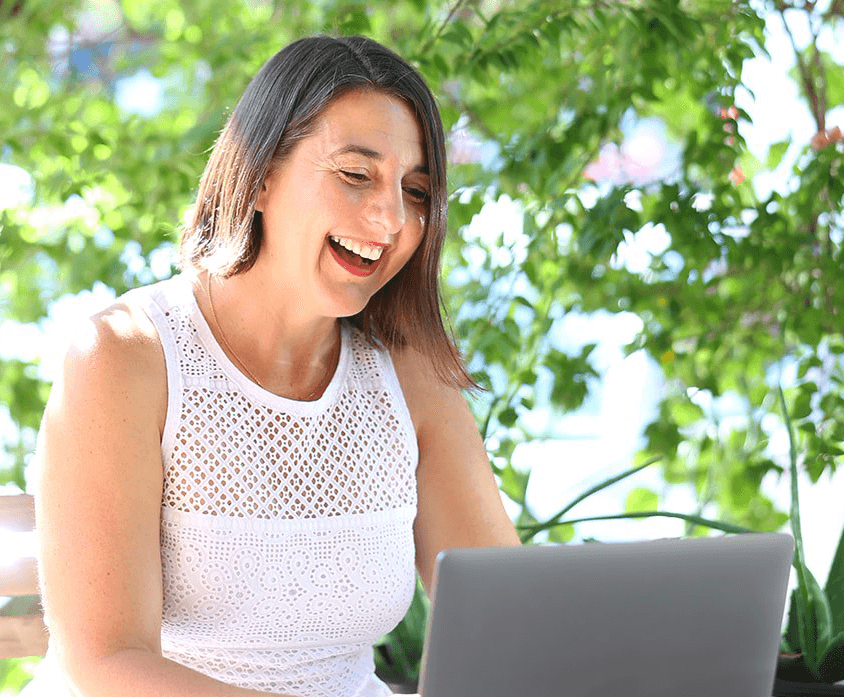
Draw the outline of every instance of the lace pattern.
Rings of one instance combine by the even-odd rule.
[[[295,695],[355,695],[368,682],[373,670],[371,645],[400,621],[410,602],[414,590],[412,525],[413,509],[405,508],[401,513],[383,512],[362,515],[352,522],[343,517],[296,520],[231,519],[233,530],[221,532],[215,517],[165,509],[162,520],[162,561],[164,569],[163,654],[214,677],[237,686]]]
[[[353,642],[371,645],[400,620],[413,594],[413,551],[411,526],[414,509],[406,508],[399,511],[364,514],[353,519],[341,518],[273,521],[229,519],[230,526],[221,531],[216,518],[164,509],[161,532],[164,567],[164,622],[168,638],[200,647],[231,648],[305,647]]]

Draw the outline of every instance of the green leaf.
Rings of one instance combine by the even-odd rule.
[[[823,652],[819,663],[818,676],[822,681],[829,683],[835,683],[844,679],[844,631],[830,640],[829,644]]]
[[[514,426],[518,418],[518,414],[514,408],[508,407],[500,412],[498,415],[499,422],[504,426],[508,428]]]
[[[786,626],[783,636],[783,640],[787,648],[785,650],[786,653],[801,653],[801,647],[798,625],[797,594],[797,590],[793,589],[789,597]]]
[[[844,75],[841,66],[827,53],[821,52],[821,58],[824,64],[825,70],[824,75],[826,83],[827,108],[832,109],[836,106],[844,105]],[[840,32],[840,23],[838,28]]]
[[[525,502],[525,496],[530,476],[529,472],[523,472],[515,469],[509,463],[499,471],[500,486],[501,490],[513,501],[523,506]]]
[[[815,578],[806,567],[798,562],[797,567],[799,583],[797,598],[798,633],[802,652],[807,666],[815,675],[819,677],[821,659],[832,638],[831,628],[832,620],[828,603],[826,598]]]
[[[466,50],[471,50],[474,41],[471,33],[464,22],[457,20],[453,20],[450,24],[448,30],[442,34],[441,38],[446,41],[449,41]]]
[[[603,480],[585,491],[565,506],[547,521],[536,526],[534,534],[545,529],[550,529],[559,524],[563,516],[578,504],[594,494],[624,479],[637,473],[642,470],[659,462],[662,458],[659,456],[652,457],[618,474]]]
[[[682,400],[671,404],[670,409],[671,414],[676,424],[681,427],[685,427],[698,422],[703,418],[704,414],[703,410],[697,405],[687,400]]]
[[[574,538],[575,530],[573,525],[561,524],[563,525],[558,525],[548,530],[548,542],[552,544],[567,544]]]
[[[791,143],[790,139],[772,144],[769,148],[766,164],[766,169],[773,170],[778,167]]]
[[[753,531],[747,528],[722,521],[714,520],[695,515],[673,512],[657,511],[653,512],[645,512],[616,514],[600,516],[593,516],[556,522],[552,525],[545,523],[529,526],[522,526],[519,531],[530,538],[538,533],[555,525],[566,524],[572,525],[585,522],[609,520],[629,520],[656,517],[672,518],[686,521],[695,525],[706,527],[728,533],[737,534],[753,533]]]
[[[658,504],[658,497],[656,493],[649,488],[639,487],[632,490],[628,495],[626,499],[624,509],[626,513],[633,513],[649,511],[655,511]]]
[[[837,545],[825,587],[825,593],[828,599],[832,622],[832,632],[836,634],[844,633],[844,529],[843,529]]]

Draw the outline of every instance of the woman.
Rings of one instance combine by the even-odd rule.
[[[89,322],[74,339],[45,411],[37,453],[37,510],[42,588],[52,647],[28,694],[71,694],[86,697],[242,696],[264,694],[337,697],[390,694],[373,673],[372,644],[400,621],[410,602],[417,572],[428,590],[435,556],[445,547],[519,544],[499,497],[479,435],[459,388],[472,384],[440,322],[436,272],[446,224],[445,157],[441,123],[433,98],[421,79],[404,61],[371,40],[318,38],[297,41],[273,57],[250,83],[211,155],[182,244],[183,274],[167,281],[131,291]]]

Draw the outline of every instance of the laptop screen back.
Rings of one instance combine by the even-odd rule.
[[[780,534],[750,534],[730,537],[609,544],[450,550],[439,556],[420,687],[422,697],[511,697],[525,693],[535,697],[602,697],[642,695],[649,697],[770,697],[772,687],[793,547],[792,537]]]

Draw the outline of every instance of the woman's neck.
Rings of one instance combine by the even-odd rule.
[[[280,395],[303,400],[318,398],[324,390],[335,370],[339,357],[340,340],[339,321],[335,318],[310,315],[306,312],[308,305],[303,298],[297,298],[294,290],[277,285],[269,286],[260,276],[246,272],[226,279],[202,273],[198,274],[195,284],[195,293],[201,309],[219,344],[238,368],[263,388]]]

